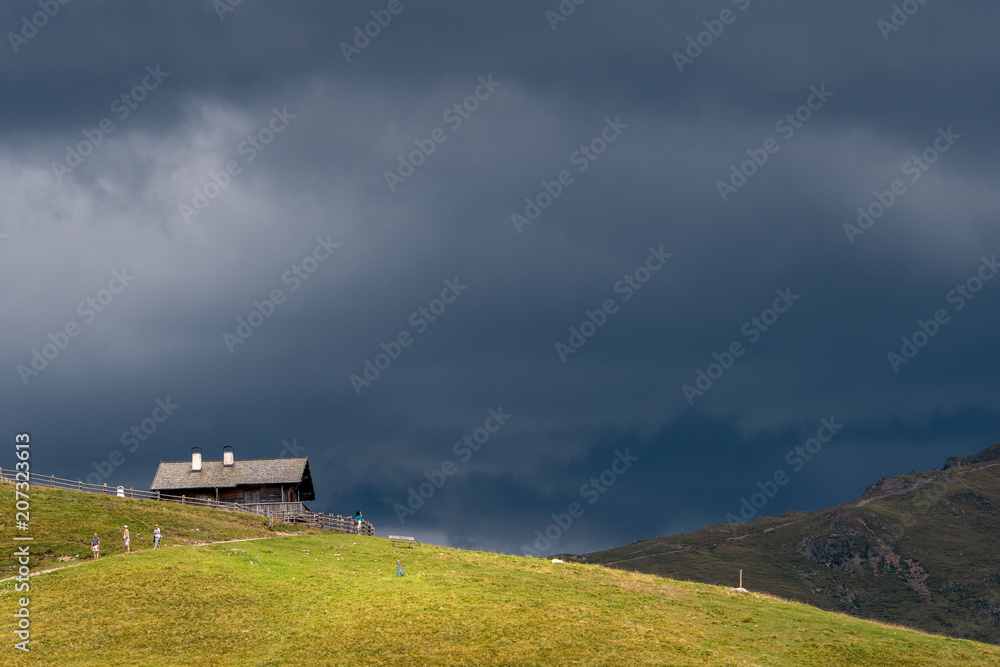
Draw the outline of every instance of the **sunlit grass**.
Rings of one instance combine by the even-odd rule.
[[[203,546],[177,546],[106,558],[35,577],[31,589],[32,663],[50,665],[502,665],[994,665],[1000,662],[1000,649],[867,622],[762,595],[729,593],[726,589],[604,568],[420,545],[413,549],[392,549],[385,538],[319,533]],[[14,609],[13,581],[0,584],[4,610]],[[1,633],[14,646],[12,616],[5,612]],[[14,664],[19,658],[11,648],[0,652],[0,664]],[[396,558],[402,560],[407,575],[396,577]]]

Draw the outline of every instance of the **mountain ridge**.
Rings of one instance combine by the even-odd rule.
[[[706,583],[734,585],[740,568],[747,576],[746,587],[826,609],[994,644],[1000,643],[1000,549],[991,542],[1000,529],[1000,442],[976,453],[947,459],[943,469],[908,473],[877,480],[859,498],[824,510],[787,513],[778,517],[762,516],[743,523],[712,526],[692,533],[647,539],[629,545],[583,555],[563,554],[560,558]]]

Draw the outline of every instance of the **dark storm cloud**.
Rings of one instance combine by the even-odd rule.
[[[585,2],[553,30],[545,12],[559,3],[509,3],[496,7],[401,0],[401,10],[358,53],[344,47],[387,3],[242,3],[220,17],[212,3],[69,3],[1,60],[0,186],[5,204],[0,243],[4,424],[51,444],[35,462],[43,472],[83,479],[167,396],[180,407],[115,470],[108,482],[147,487],[158,460],[181,460],[195,444],[211,459],[227,443],[243,458],[288,456],[289,443],[309,457],[319,495],[314,509],[347,514],[361,506],[380,531],[411,529],[425,539],[516,552],[576,501],[585,509],[550,551],[586,550],[720,522],[831,415],[846,428],[762,510],[772,514],[845,502],[880,476],[933,465],[996,440],[997,411],[991,392],[998,285],[988,282],[969,299],[954,296],[1000,248],[996,225],[996,48],[993,5],[925,3],[885,40],[877,22],[891,19],[892,3],[605,3]],[[886,358],[941,308],[950,318],[897,373]],[[449,459],[461,465],[401,527],[397,508]],[[580,489],[627,449],[639,460],[591,505]],[[501,406],[512,418],[465,462],[454,447]],[[862,234],[844,231],[892,185],[898,178],[906,189]],[[243,343],[226,337],[278,288],[284,298]],[[610,298],[616,302],[601,326],[572,355],[556,351]],[[34,354],[73,323],[80,331],[35,375],[27,373]],[[354,380],[403,333],[413,340],[368,385]],[[10,3],[0,10],[0,26],[18,34],[38,3]],[[88,305],[123,270],[135,277],[100,310]],[[638,290],[627,284],[660,247],[669,256]],[[52,166],[88,140],[98,145],[69,170]],[[940,137],[953,137],[925,170],[912,162]],[[448,286],[463,285],[440,315],[421,315]],[[708,45],[677,69],[691,37]],[[308,278],[298,277],[319,246],[328,247]],[[710,370],[736,342],[745,352]],[[732,182],[732,164],[753,174]],[[698,389],[699,372],[720,375]]]

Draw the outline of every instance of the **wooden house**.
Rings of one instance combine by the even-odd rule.
[[[300,503],[316,499],[307,458],[289,458],[246,460],[235,460],[233,447],[224,447],[222,461],[202,461],[201,448],[193,447],[191,462],[160,462],[150,490],[165,494],[209,501],[238,503],[244,505],[266,505],[285,513],[305,507]]]

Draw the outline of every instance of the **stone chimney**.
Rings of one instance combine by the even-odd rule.
[[[225,446],[223,449],[223,467],[232,467],[234,464],[234,451],[232,446]]]
[[[192,447],[192,466],[191,468],[192,472],[200,472],[202,469],[202,453],[200,447]]]

